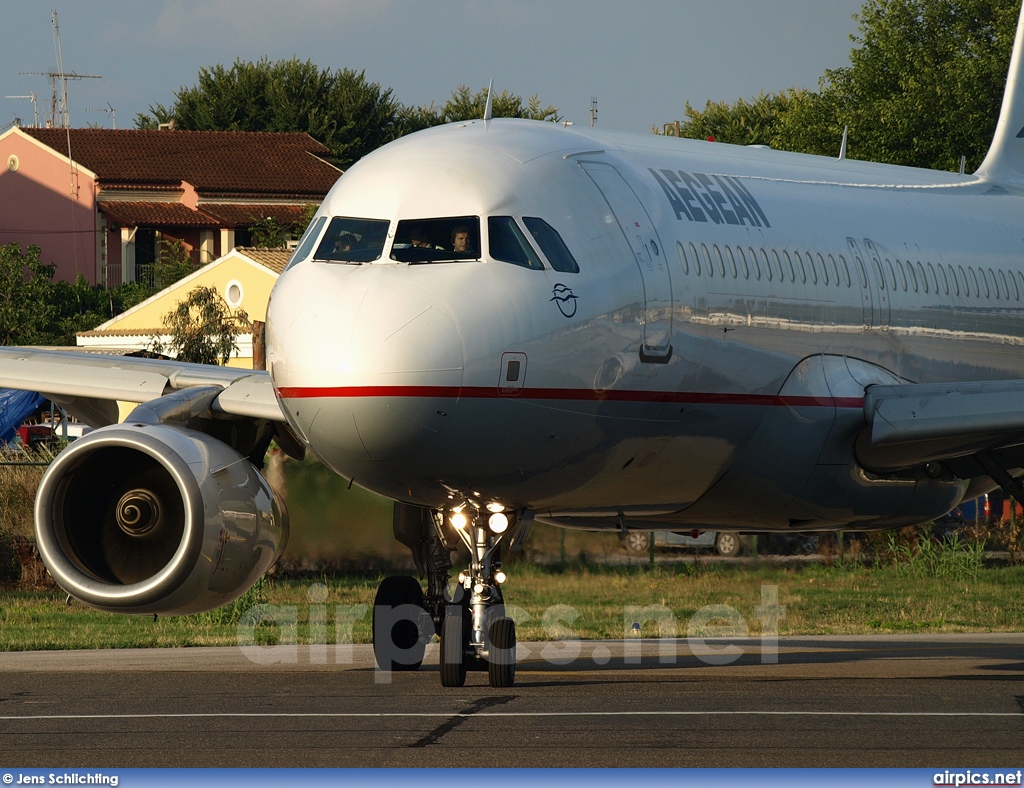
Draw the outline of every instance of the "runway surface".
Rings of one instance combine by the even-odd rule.
[[[697,656],[685,640],[521,644],[516,686],[506,691],[490,688],[485,673],[471,673],[465,689],[441,688],[433,645],[420,672],[386,674],[374,669],[370,647],[305,647],[245,654],[240,648],[0,653],[0,767],[65,766],[121,767],[559,766],[830,766],[1021,767],[1024,762],[1024,634],[781,638],[776,661],[758,641],[733,641],[733,653],[714,642]],[[707,664],[716,656],[732,664]]]

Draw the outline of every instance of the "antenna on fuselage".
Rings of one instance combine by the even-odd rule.
[[[841,147],[838,159],[841,161],[847,159],[848,131],[848,125],[845,125],[841,145]]]
[[[489,83],[483,119],[485,123],[492,119],[493,105],[493,96],[492,92],[493,80],[490,80]]]

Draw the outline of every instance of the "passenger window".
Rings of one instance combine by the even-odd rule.
[[[1000,283],[1002,287],[1002,291],[1004,295],[1005,300],[1009,300],[1009,289],[1006,278],[1004,270],[999,270]]]
[[[918,278],[925,293],[929,293],[929,283],[924,268],[919,260],[916,264]]]
[[[809,252],[807,256],[807,261],[810,277],[812,281],[812,284],[816,285],[818,281],[818,267],[815,263],[814,257]],[[819,264],[821,262],[821,256],[819,253],[817,256]]]
[[[554,270],[563,273],[579,273],[579,265],[558,232],[544,220],[536,217],[523,217],[523,222],[528,230],[532,235]],[[682,257],[682,245],[679,243],[679,250]]]
[[[828,259],[830,265],[834,283],[837,288],[840,284],[839,273],[835,258],[829,254]],[[845,259],[840,255],[840,260],[843,260],[845,266]]]
[[[334,217],[330,221],[326,232],[312,259],[329,262],[362,263],[375,261],[381,257],[389,225],[388,221],[380,220],[340,217]]]
[[[979,269],[979,277],[980,281],[984,287],[984,294],[986,299],[991,299],[991,293],[988,279],[986,277],[984,269]]]
[[[980,289],[978,285],[978,280],[975,271],[972,266],[968,266],[968,271],[972,287],[972,292],[976,297],[980,297],[981,293]]]
[[[885,291],[885,278],[879,262],[876,258],[872,258],[876,279],[876,283],[880,291]],[[850,287],[850,282],[847,278],[847,286]],[[846,270],[846,266],[844,264],[844,271]]]
[[[393,260],[415,264],[476,260],[480,260],[480,233],[479,218],[474,216],[462,216],[430,219],[404,220],[398,223],[391,255]]]
[[[688,275],[689,271],[689,267],[684,248],[681,242],[677,242],[677,250],[681,265],[684,275]]]
[[[960,278],[962,285],[963,295],[967,298],[970,294],[970,290],[968,278],[963,267],[958,265],[958,270]]]
[[[773,273],[771,265],[766,251],[762,248],[761,251],[762,261],[764,265],[765,276],[768,281],[773,281]]]
[[[889,289],[895,292],[897,287],[896,275],[891,260],[887,258],[885,261],[888,277]]]
[[[749,257],[749,262],[755,279],[759,281],[761,278],[761,273],[759,260],[756,252],[753,247],[748,247]]]
[[[721,252],[717,244],[713,245],[714,256],[717,263],[720,277],[725,278],[726,272]]]
[[[911,261],[906,261],[907,277],[910,284],[914,292],[918,292],[919,288],[918,283],[913,264]]]
[[[842,264],[843,274],[847,288],[851,286],[852,281],[848,266],[844,258],[840,257]],[[879,287],[881,290],[885,290],[885,284],[884,275],[881,271],[880,265],[876,259],[875,261],[876,275],[879,281]]]
[[[945,296],[950,294],[949,283],[946,274],[945,268],[940,264],[938,266],[938,272],[941,276]]]
[[[1018,286],[1017,281],[1012,272],[1010,272],[1008,276],[1009,282],[1012,286],[1012,291],[1015,300],[1020,301],[1020,292]]]
[[[928,262],[927,265],[928,272],[933,291],[938,294],[939,290],[938,281],[936,275],[935,269],[932,263]]]
[[[990,267],[987,271],[987,281],[990,280],[991,286],[992,295],[998,300],[1000,298],[1000,294],[998,284],[993,270]]]
[[[952,266],[948,264],[948,276],[954,295],[958,297],[960,296],[960,285],[955,272]]]
[[[774,271],[780,282],[784,281],[784,272],[780,258],[776,250],[772,249],[771,251],[772,261],[774,265]]]
[[[530,243],[513,218],[509,216],[493,216],[488,218],[488,236],[490,256],[496,260],[535,270],[543,270],[543,265]]]
[[[801,283],[806,284],[807,276],[802,257],[798,251],[794,251],[795,264],[795,268],[799,273]]]
[[[286,270],[294,265],[303,261],[309,257],[314,245],[317,240],[322,229],[327,220],[327,216],[320,216],[308,226],[297,247],[285,267]]]
[[[743,251],[741,247],[736,247],[736,253],[740,262],[739,264],[745,279],[749,279],[750,275],[749,266]]]
[[[736,262],[730,247],[726,246],[725,249],[725,254],[731,274],[734,279],[738,279],[738,272]]]
[[[693,262],[695,272],[699,277],[701,274],[701,270],[700,259],[698,254],[696,248],[692,242],[689,245],[690,252],[690,256]]]
[[[705,269],[708,273],[709,278],[713,278],[714,274],[713,265],[711,259],[710,254],[706,245],[702,244],[701,248]]]
[[[896,269],[899,275],[900,284],[901,288],[904,292],[908,292],[908,283],[905,269],[901,261],[897,259],[895,262]]]
[[[784,257],[790,281],[795,283],[796,279],[796,274],[794,266],[791,258],[788,252],[784,250],[783,253],[783,257]]]

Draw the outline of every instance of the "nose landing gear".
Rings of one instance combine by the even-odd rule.
[[[472,505],[459,506],[444,512],[431,512],[400,504],[396,505],[395,532],[398,539],[412,548],[418,567],[428,578],[428,591],[418,603],[429,616],[440,639],[440,678],[444,687],[463,687],[469,670],[486,670],[492,687],[512,687],[515,680],[516,623],[505,614],[501,585],[507,577],[501,566],[501,548],[506,541],[510,549],[518,548],[528,535],[533,519],[533,511],[506,512],[503,506],[492,502],[484,511]],[[374,625],[374,648],[378,663],[385,670],[401,663],[391,656],[397,649],[408,666],[403,669],[416,669],[423,652],[408,643],[416,626],[380,628]],[[400,582],[388,577],[381,586],[377,598],[386,590],[384,602],[396,609],[400,604],[408,609],[418,604],[406,577]],[[450,552],[459,541],[465,544],[470,554],[470,566],[458,574],[457,582],[449,580]]]

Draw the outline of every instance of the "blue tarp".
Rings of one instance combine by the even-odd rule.
[[[36,393],[10,389],[0,389],[0,443],[7,443],[14,439],[17,429],[27,417],[46,401],[43,397]]]

